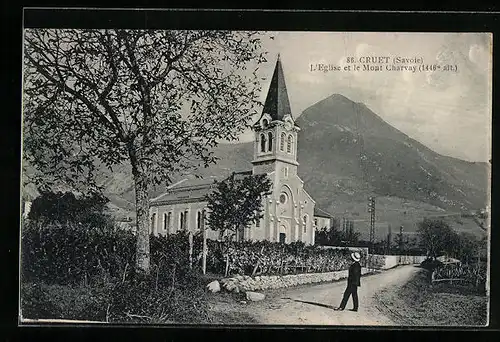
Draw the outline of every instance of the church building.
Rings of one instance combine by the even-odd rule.
[[[297,160],[298,133],[300,129],[295,122],[291,110],[282,65],[278,56],[262,114],[253,126],[254,136],[254,155],[251,170],[235,173],[235,177],[266,173],[272,182],[271,194],[266,197],[263,204],[263,219],[238,233],[237,240],[265,240],[288,243],[296,241],[301,241],[307,244],[315,244],[315,230],[331,226],[331,215],[317,208],[314,200],[303,188],[304,183],[297,174],[299,164]],[[156,235],[171,234],[180,230],[197,231],[207,228],[207,237],[211,239],[218,239],[218,233],[206,226],[207,204],[204,196],[214,189],[215,178],[184,180],[170,186],[165,193],[150,201],[151,232]]]

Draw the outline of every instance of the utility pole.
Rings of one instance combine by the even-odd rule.
[[[392,234],[391,226],[389,223],[388,228],[387,245],[387,253],[385,254],[389,255],[391,254],[391,250]]]
[[[371,196],[368,199],[368,211],[370,214],[370,250],[371,248],[370,255],[370,268],[374,269],[373,268],[373,262],[372,258],[374,246],[375,232],[375,198]]]
[[[401,224],[400,229],[400,239],[399,243],[400,253],[402,253],[403,249],[404,242],[403,239],[403,232],[404,228]]]
[[[399,262],[401,263],[403,252],[404,241],[403,232],[403,225],[400,226],[399,243],[399,257],[400,261]]]
[[[476,275],[476,287],[480,286],[479,285],[480,273],[481,253],[481,245],[480,241],[477,245],[478,246],[477,253]]]

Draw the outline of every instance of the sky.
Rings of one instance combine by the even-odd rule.
[[[297,118],[308,107],[333,94],[341,94],[356,102],[362,102],[391,125],[439,153],[470,161],[488,161],[491,157],[491,118],[492,114],[491,95],[491,72],[492,68],[491,53],[491,36],[486,33],[435,33],[291,32],[268,32],[264,34],[263,47],[267,54],[268,62],[261,65],[258,74],[261,78],[262,90],[261,101],[265,100],[278,52],[282,61],[293,117]],[[310,72],[310,65],[321,63],[344,67],[348,56],[358,58],[362,56],[418,57],[423,59],[425,64],[457,65],[457,73],[440,71],[418,72]],[[254,137],[250,131],[241,136],[240,141],[251,141]]]

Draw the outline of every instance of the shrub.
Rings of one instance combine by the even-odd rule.
[[[179,282],[172,287],[170,283],[156,282],[154,275],[140,279],[136,279],[118,284],[113,288],[112,295],[109,302],[109,320],[113,322],[128,322],[132,321],[136,322],[159,323],[167,322],[190,323],[206,322],[210,317],[205,299],[206,294],[202,285],[201,287],[199,277],[193,275],[189,273],[181,278]]]
[[[467,284],[471,286],[477,286],[481,289],[485,289],[486,277],[486,264],[481,264],[479,268],[477,265],[461,264],[445,264],[435,269],[434,276],[435,280],[444,279],[461,279],[463,283]]]
[[[22,303],[23,316],[27,318],[40,318],[69,319],[109,321],[188,322],[209,320],[207,305],[204,300],[204,282],[195,268],[191,270],[188,266],[189,256],[189,246],[188,235],[184,232],[166,237],[151,237],[151,274],[145,277],[135,273],[134,261],[135,249],[135,237],[132,233],[124,231],[99,229],[74,225],[41,225],[30,222],[24,227],[22,237]],[[201,252],[200,238],[196,236],[196,242],[193,257]]]
[[[229,250],[230,265],[229,274],[234,274],[251,275],[257,264],[256,274],[265,275],[324,272],[338,271],[348,268],[351,262],[350,257],[350,251],[347,249],[321,249],[314,246],[306,246],[301,242],[296,242],[287,244],[265,241],[257,241],[255,242],[245,241],[233,243]],[[207,258],[207,267],[209,267],[211,272],[219,274],[224,274],[225,266],[225,256],[221,245],[216,241],[209,241],[209,258]]]
[[[60,192],[42,191],[40,195],[33,202],[29,211],[28,218],[33,221],[38,221],[48,223],[69,223],[76,224],[82,222],[89,223],[93,226],[104,227],[111,225],[111,216],[106,211],[106,205],[109,201],[105,196],[96,193],[83,196],[76,196],[71,192]]]
[[[426,258],[420,265],[421,267],[427,270],[432,272],[435,269],[443,265],[440,261],[432,258]]]
[[[199,278],[194,279],[192,275],[176,283],[173,288],[169,284],[157,283],[155,277],[151,276],[140,279],[135,278],[122,282],[109,283],[103,286],[90,287],[62,285],[50,285],[42,283],[28,283],[22,285],[22,314],[24,318],[63,319],[90,320],[116,322],[133,322],[164,323],[169,322],[190,323],[205,322],[211,319],[205,299],[206,294],[202,286],[199,286]]]
[[[118,230],[97,228],[86,225],[80,225],[70,224],[66,225],[56,224],[43,225],[34,221],[30,221],[24,225],[22,231],[21,264],[23,281],[34,282],[42,281],[49,284],[91,285],[97,283],[105,283],[115,278],[123,278],[123,273],[130,269],[134,263],[135,247],[135,238],[132,233]]]
[[[50,285],[43,283],[23,283],[21,286],[21,300],[22,316],[25,318],[35,319],[39,318],[48,319],[64,319],[87,320],[104,320],[106,315],[106,307],[98,293],[91,288],[85,287],[73,287],[61,285]]]

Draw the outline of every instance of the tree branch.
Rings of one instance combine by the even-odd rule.
[[[106,98],[117,81],[118,77],[118,71],[114,60],[111,37],[109,34],[108,30],[106,30],[106,35],[107,41],[106,39],[101,37],[103,46],[105,47],[108,54],[108,61],[112,71],[112,76],[110,80],[103,91],[99,95],[100,98]]]
[[[92,102],[75,90],[67,85],[60,72],[56,69],[61,80],[59,81],[52,76],[48,71],[37,63],[30,55],[26,55],[30,61],[37,70],[39,72],[50,81],[59,88],[61,88],[82,102],[91,112],[95,114],[98,118],[104,125],[114,131],[114,126],[105,115],[103,115],[97,107]]]

